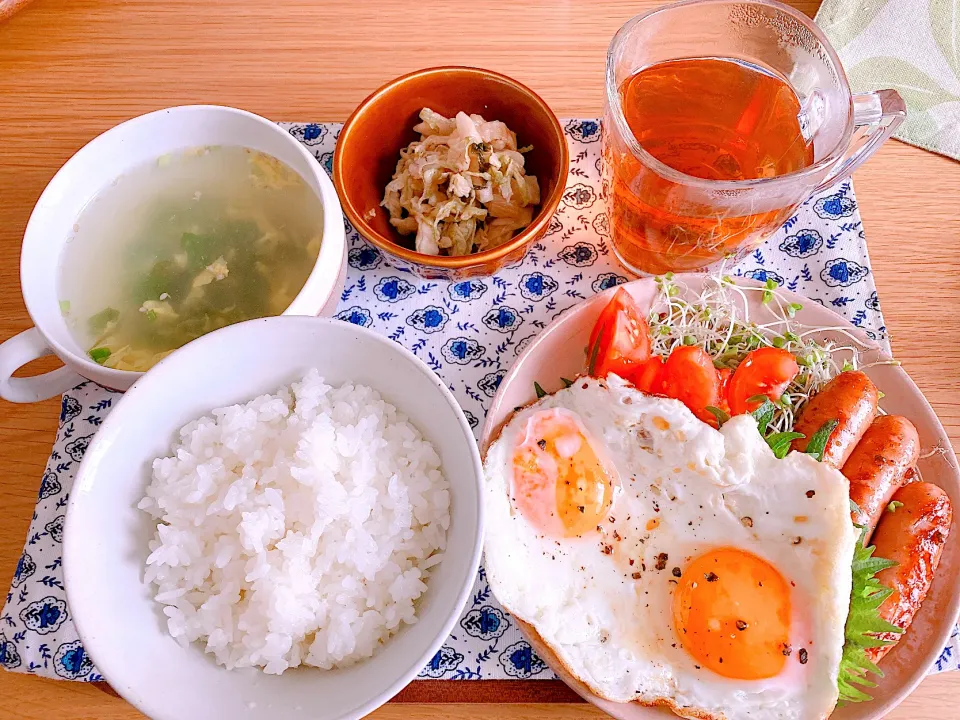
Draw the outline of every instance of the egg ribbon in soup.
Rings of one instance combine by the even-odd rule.
[[[146,371],[169,353],[197,337],[230,324],[254,318],[281,314],[298,294],[314,267],[320,248],[323,213],[321,200],[295,171],[272,156],[239,146],[198,148],[163,157],[128,173],[100,192],[83,211],[62,255],[60,273],[61,308],[73,335],[94,361],[114,369]]]

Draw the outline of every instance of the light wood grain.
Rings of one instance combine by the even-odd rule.
[[[2,676],[0,712],[0,720],[130,720],[143,717],[122,700],[83,684],[51,681],[21,675],[7,674]],[[561,704],[547,705],[525,704],[501,705],[469,704],[422,705],[410,704],[389,704],[369,716],[372,720],[508,720],[581,720],[605,718],[604,714],[587,704]],[[942,675],[927,679],[920,689],[891,714],[887,716],[887,720],[946,720],[957,716],[953,711],[956,701],[957,685],[953,676]]]
[[[25,6],[34,0],[0,0],[0,22],[10,18],[16,13],[25,8]]]
[[[630,16],[660,4],[655,0],[478,0],[468,6],[454,2],[295,0],[69,0],[40,0],[0,26],[0,340],[29,327],[17,276],[19,244],[32,206],[55,170],[86,141],[119,121],[167,105],[206,102],[238,106],[278,120],[342,120],[365,95],[391,77],[421,67],[449,63],[474,64],[507,73],[536,89],[560,116],[597,116],[601,109],[605,50],[612,33]],[[896,353],[930,400],[957,447],[960,433],[960,316],[955,309],[960,299],[960,164],[892,141],[856,175],[855,181],[880,295]],[[50,401],[27,406],[0,405],[0,586],[5,586],[19,556],[56,426],[58,403]],[[130,706],[93,688],[0,672],[0,719],[138,718]],[[397,705],[380,710],[378,718],[584,718],[598,715],[586,706]],[[928,679],[892,717],[913,720],[956,717],[959,673]],[[803,0],[793,5],[813,16],[819,1]],[[412,22],[429,6],[429,23]]]

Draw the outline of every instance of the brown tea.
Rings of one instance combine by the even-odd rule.
[[[800,102],[787,81],[743,62],[720,58],[694,58],[658,63],[632,75],[620,86],[620,100],[626,122],[643,149],[666,166],[692,177],[715,181],[740,181],[784,175],[811,165],[814,152],[801,133]],[[729,200],[738,190],[705,189],[676,176],[666,177],[628,152],[608,152],[606,157],[611,229],[616,251],[629,266],[651,273],[702,268],[745,248],[751,235],[758,241],[778,228],[793,210],[792,206],[757,209],[753,204],[739,208]],[[724,203],[710,201],[713,197],[724,197]]]

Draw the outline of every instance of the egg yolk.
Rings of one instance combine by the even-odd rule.
[[[605,516],[613,497],[613,474],[597,455],[578,416],[568,410],[552,409],[535,413],[527,422],[523,439],[515,448],[512,459],[513,473],[511,500],[516,510],[545,534],[556,537],[574,537],[595,529]]]
[[[676,633],[682,645],[699,664],[726,678],[749,680],[773,677],[781,671],[790,653],[789,640],[791,610],[789,584],[779,572],[762,558],[737,548],[719,548],[697,557],[682,572],[673,599],[673,618]]]

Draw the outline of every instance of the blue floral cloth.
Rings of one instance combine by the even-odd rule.
[[[488,405],[507,369],[528,343],[555,318],[585,298],[629,279],[611,254],[607,220],[599,194],[599,126],[596,120],[571,120],[566,123],[572,158],[568,190],[544,240],[534,245],[525,259],[492,277],[452,283],[424,280],[392,267],[379,251],[360,239],[349,225],[349,270],[337,314],[339,319],[371,328],[410,349],[444,379],[460,403],[478,435]],[[63,395],[58,435],[41,483],[36,510],[0,619],[0,665],[11,670],[70,680],[92,681],[101,679],[78,639],[65,599],[62,577],[61,549],[64,515],[76,469],[92,436],[121,395],[87,382]],[[885,345],[886,337],[852,185],[849,180],[812,198],[771,238],[733,270],[738,275],[777,282],[835,310]],[[554,678],[492,596],[481,566],[470,601],[453,633],[420,674],[424,678],[469,679]],[[339,124],[284,124],[291,134],[309,148],[329,173]],[[960,669],[957,633],[930,672]]]

